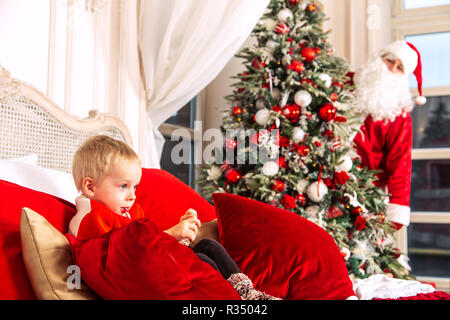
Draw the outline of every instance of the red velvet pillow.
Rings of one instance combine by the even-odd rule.
[[[152,220],[161,230],[166,230],[179,223],[180,218],[190,207],[196,210],[200,221],[207,222],[216,218],[214,207],[204,199],[193,189],[171,174],[161,169],[143,169],[142,171],[142,177],[139,185],[136,191],[136,202],[140,204],[144,211],[146,216]]]
[[[251,278],[257,288],[270,294],[284,299],[305,300],[333,300],[344,299],[354,295],[351,282],[344,261],[334,240],[326,231],[308,220],[288,211],[257,201],[230,194],[214,194],[213,199],[217,212],[220,242],[238,264],[243,272]]]
[[[0,180],[0,201],[1,205],[0,210],[0,299],[35,299],[22,259],[22,251],[20,235],[20,223],[21,211],[23,207],[27,207],[37,212],[43,216],[56,228],[63,233],[67,231],[69,221],[75,213],[75,209],[73,205],[65,201],[50,195],[23,187],[6,181]]]
[[[71,244],[73,261],[80,267],[83,279],[89,287],[104,299],[187,300],[199,300],[240,299],[239,295],[228,282],[212,267],[199,259],[191,249],[178,243],[174,238],[162,231],[151,221],[147,219],[138,219],[123,227],[112,231],[100,237],[81,241],[67,234]]]

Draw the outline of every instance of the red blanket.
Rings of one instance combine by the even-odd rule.
[[[450,295],[444,292],[440,291],[434,291],[434,292],[423,294],[419,294],[415,296],[396,298],[398,299],[372,299],[375,300],[450,300]]]
[[[68,235],[71,242],[72,254],[74,261],[82,270],[82,277],[88,286],[104,299],[133,299],[156,300],[227,300],[240,299],[239,295],[229,283],[218,272],[205,262],[201,261],[191,249],[178,243],[174,238],[158,229],[154,223],[147,219],[138,219],[123,227],[112,231],[100,237],[82,241]]]

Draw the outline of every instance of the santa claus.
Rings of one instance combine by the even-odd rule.
[[[357,151],[361,158],[362,164],[372,170],[380,170],[376,184],[386,190],[390,195],[389,202],[387,206],[387,218],[391,221],[400,229],[403,225],[408,226],[410,221],[410,195],[411,183],[412,123],[410,112],[413,108],[415,103],[421,105],[425,104],[426,100],[422,95],[421,61],[419,51],[410,43],[401,40],[390,44],[379,53],[371,58],[354,76],[356,91],[355,108],[364,115],[365,120],[354,140]],[[413,72],[416,76],[420,96],[413,100],[409,85],[408,78]]]

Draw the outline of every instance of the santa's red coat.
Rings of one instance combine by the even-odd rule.
[[[410,114],[405,112],[397,117],[394,121],[380,120],[382,121],[374,121],[370,115],[366,118],[361,128],[361,133],[358,133],[354,140],[359,155],[362,161],[362,165],[372,170],[381,170],[382,172],[377,175],[378,179],[376,184],[381,187],[387,187],[387,191],[391,194],[387,208],[387,217],[392,221],[404,225],[409,225],[410,217],[411,166],[412,142],[412,122]]]

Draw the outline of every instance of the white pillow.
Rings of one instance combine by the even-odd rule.
[[[7,159],[9,160],[19,162],[26,163],[34,165],[37,165],[38,161],[38,156],[35,154],[30,154],[22,157],[16,158]]]
[[[29,163],[16,161],[17,160],[0,160],[0,179],[26,187],[31,189],[49,194],[63,199],[72,203],[75,203],[75,198],[79,195],[71,175],[67,173],[37,166]]]

